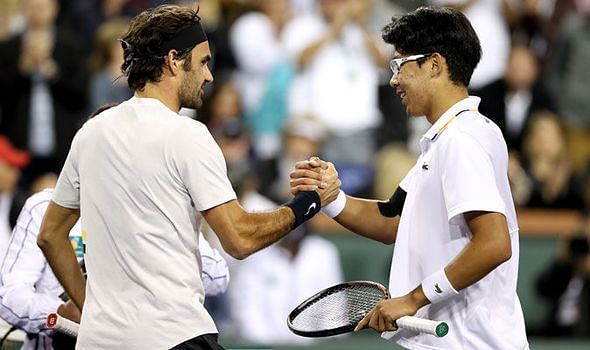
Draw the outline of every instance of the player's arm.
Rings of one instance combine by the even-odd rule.
[[[343,201],[345,204],[339,213],[333,217],[336,221],[349,230],[365,237],[388,244],[394,244],[401,213],[405,199],[405,192],[399,187],[392,197],[387,201],[381,201],[357,198],[351,196],[340,194],[346,198],[338,198],[337,201]],[[295,194],[301,191],[309,190],[308,186],[321,186],[320,164],[324,162],[315,157],[307,161],[302,161],[297,163],[294,171],[290,174],[291,178],[290,184],[292,193]]]
[[[499,213],[495,212],[472,211],[464,214],[465,219],[473,235],[471,240],[457,256],[457,257],[446,266],[445,272],[450,283],[457,290],[463,289],[478,281],[512,256],[511,241],[505,216]]]
[[[475,283],[511,257],[511,242],[505,217],[501,214],[494,212],[472,211],[463,214],[473,235],[471,241],[464,248],[444,269],[444,275],[439,273],[427,278],[411,292],[401,297],[389,299],[381,302],[362,319],[355,329],[360,330],[364,328],[372,328],[378,331],[388,331],[396,329],[395,320],[403,316],[414,315],[420,308],[433,302],[438,302],[436,298],[445,298]]]
[[[334,217],[336,221],[349,230],[355,233],[374,240],[387,244],[394,244],[397,230],[399,222],[399,215],[392,217],[387,217],[382,214],[379,208],[380,201],[357,198],[346,195],[346,203],[344,208],[340,214]]]
[[[83,276],[74,251],[69,240],[69,232],[80,217],[79,209],[74,209],[63,207],[51,201],[48,207],[42,222],[40,231],[37,241],[56,277],[71,299],[79,309],[82,309],[85,296],[85,280]]]
[[[236,200],[232,200],[207,210],[201,212],[206,221],[217,234],[225,251],[236,258],[241,259],[279,240],[295,227],[314,216],[322,206],[334,200],[338,195],[341,182],[338,178],[337,172],[334,171],[324,177],[323,181],[325,185],[324,189],[314,188],[318,191],[311,190],[298,193],[294,198],[283,206],[270,212],[246,212]]]

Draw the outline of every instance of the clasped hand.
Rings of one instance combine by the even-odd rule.
[[[290,192],[294,195],[302,191],[317,191],[320,197],[322,207],[335,200],[339,193],[341,184],[336,167],[330,162],[326,162],[317,157],[312,157],[308,160],[301,161],[296,163],[295,168],[290,174]]]

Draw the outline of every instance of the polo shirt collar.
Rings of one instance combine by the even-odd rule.
[[[451,123],[458,114],[466,110],[470,110],[477,111],[481,100],[481,98],[474,96],[469,96],[450,107],[429,129],[422,137],[433,141],[441,133],[445,130],[447,126]]]

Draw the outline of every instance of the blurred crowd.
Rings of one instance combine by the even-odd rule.
[[[585,214],[590,210],[590,70],[585,68],[590,59],[590,0],[217,0],[181,1],[135,0],[4,0],[0,1],[0,222],[0,247],[7,241],[23,200],[31,193],[53,185],[65,158],[74,133],[94,110],[105,104],[120,102],[132,96],[121,73],[122,51],[118,38],[125,32],[130,18],[145,8],[169,2],[198,8],[214,54],[210,67],[215,77],[202,110],[180,112],[205,123],[220,145],[227,162],[228,173],[244,206],[258,211],[288,200],[288,175],[295,162],[317,154],[336,165],[348,195],[388,199],[418,155],[418,140],[428,127],[424,119],[408,118],[400,101],[389,85],[389,61],[394,51],[380,40],[380,29],[393,16],[423,5],[451,6],[462,10],[470,19],[482,42],[483,56],[470,85],[473,94],[482,97],[480,111],[494,121],[504,133],[510,151],[510,177],[514,198],[518,207],[576,210]],[[321,286],[301,287],[279,278],[290,265],[294,277],[325,268],[325,285],[342,280],[337,254],[328,242],[307,233],[341,231],[332,221],[319,216],[290,240],[259,255],[241,267],[251,278],[235,277],[233,298],[251,306],[263,297],[252,275],[276,286],[275,295],[291,294],[298,300]],[[262,334],[237,334],[251,341],[280,342],[290,337],[281,330]],[[582,268],[575,267],[570,275],[582,278],[589,296],[590,262]],[[572,246],[588,255],[587,242],[590,229],[580,226],[580,240],[587,243]],[[280,309],[282,327],[285,311],[295,303],[276,300],[273,309]],[[547,293],[559,304],[562,293],[572,292],[569,278],[560,292]],[[325,257],[326,262],[309,265],[306,254]],[[270,269],[264,261],[276,262]],[[564,253],[563,261],[573,261]]]

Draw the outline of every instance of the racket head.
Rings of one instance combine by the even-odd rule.
[[[383,285],[370,281],[351,281],[332,286],[317,293],[300,304],[288,315],[287,322],[288,328],[295,334],[305,337],[326,337],[345,333],[353,331],[360,320],[380,301],[389,298],[389,292]]]

